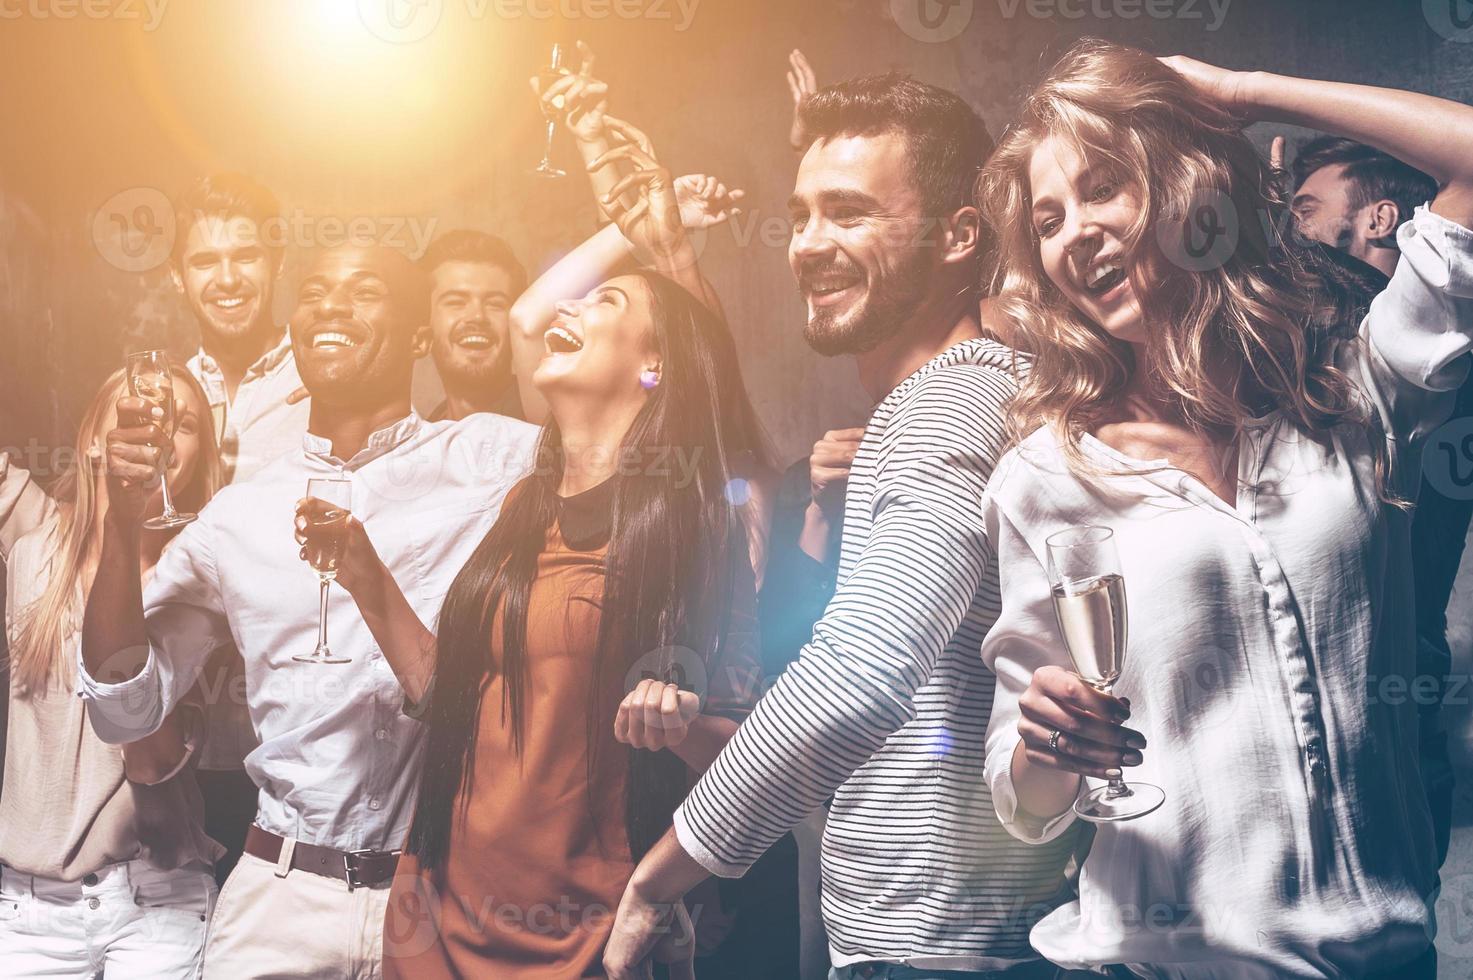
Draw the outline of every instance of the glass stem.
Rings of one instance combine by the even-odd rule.
[[[556,120],[549,120],[547,124],[547,136],[544,155],[544,160],[550,161],[550,156],[556,133]]]
[[[1118,799],[1132,795],[1131,791],[1124,781],[1122,776],[1110,777],[1108,781],[1108,785],[1103,798],[1107,800]],[[1113,697],[1113,682],[1100,688],[1106,695]]]
[[[163,501],[163,512],[162,516],[166,519],[173,520],[177,515],[168,485],[166,473],[167,463],[160,470],[160,484]]]
[[[323,579],[320,584],[319,635],[317,649],[319,655],[327,655],[327,609],[330,581]]]

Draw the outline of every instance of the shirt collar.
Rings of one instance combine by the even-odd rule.
[[[293,353],[289,330],[283,329],[276,345],[253,363],[244,374],[243,380],[268,374],[281,365]],[[220,378],[221,374],[217,361],[201,347],[189,363],[189,368],[197,377]]]
[[[343,462],[333,455],[331,441],[308,431],[303,435],[303,448],[308,457],[321,460],[336,468],[348,470],[355,470],[399,447],[416,435],[424,424],[420,416],[412,408],[408,415],[396,422],[371,434],[362,449],[349,460]]]

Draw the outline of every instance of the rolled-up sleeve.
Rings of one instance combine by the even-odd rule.
[[[90,675],[78,648],[77,690],[88,702],[88,716],[99,739],[112,744],[131,742],[152,734],[195,683],[213,650],[233,642],[220,597],[213,547],[214,534],[205,512],[167,547],[143,593],[143,603],[149,646],[143,668],[129,679],[109,683]]]
[[[1468,379],[1473,338],[1473,232],[1421,206],[1397,234],[1401,259],[1385,290],[1374,299],[1360,328],[1359,365],[1362,381],[1391,437],[1401,442],[1416,442],[1447,418],[1453,408],[1456,390]]]
[[[989,494],[983,508],[986,526],[996,544],[1001,573],[1001,613],[981,645],[984,664],[998,677],[986,737],[985,774],[999,820],[1011,835],[1027,843],[1041,844],[1060,836],[1075,820],[1072,807],[1047,820],[1033,815],[1020,808],[1010,769],[1019,740],[1020,699],[1029,686],[1034,672],[1045,665],[1071,666],[1052,608],[1050,587],[1042,565],[1019,532]],[[1080,792],[1088,791],[1084,780],[1080,779]],[[1006,461],[1000,472],[1012,469]]]
[[[54,509],[54,504],[36,483],[31,473],[23,468],[15,465],[8,453],[0,452],[0,560],[6,560],[18,539],[41,525]]]

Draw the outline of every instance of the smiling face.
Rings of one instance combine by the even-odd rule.
[[[843,136],[814,142],[803,158],[789,206],[793,227],[789,248],[790,265],[809,312],[804,336],[815,351],[828,355],[869,352],[901,331],[929,295],[941,250],[923,240],[930,230],[912,174],[904,135],[892,132],[869,136]]]
[[[642,371],[659,369],[660,361],[654,335],[651,295],[643,278],[627,274],[604,282],[582,299],[559,302],[556,306],[557,315],[544,336],[545,352],[531,379],[556,410],[558,400],[572,396],[613,404],[642,402],[647,394],[639,382]]]
[[[446,384],[477,387],[496,387],[510,378],[509,310],[514,297],[512,275],[505,268],[482,262],[456,260],[440,263],[431,274],[430,324],[432,333],[431,352],[439,374]]]
[[[298,370],[314,401],[332,405],[367,407],[408,396],[414,360],[425,353],[429,344],[422,274],[402,255],[388,248],[345,246],[323,252],[299,287],[297,308],[291,319],[291,334]]]
[[[1071,143],[1052,136],[1035,147],[1029,165],[1029,193],[1032,200],[1032,224],[1042,267],[1051,282],[1079,312],[1115,338],[1133,344],[1145,343],[1146,335],[1139,299],[1130,275],[1134,268],[1134,257],[1127,253],[1127,239],[1140,213],[1139,193],[1106,171],[1091,166]]]
[[[240,215],[201,215],[190,227],[174,271],[175,280],[200,325],[207,345],[212,341],[227,345],[260,331],[274,330],[271,320],[272,286],[278,271],[274,253],[263,244],[254,220]]]

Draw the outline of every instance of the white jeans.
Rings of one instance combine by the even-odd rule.
[[[17,873],[0,867],[0,972],[9,980],[37,978],[94,978],[106,972],[106,980],[170,980],[200,976],[203,947],[217,890],[212,875],[195,871],[161,871],[139,860],[111,865],[74,883]]]

